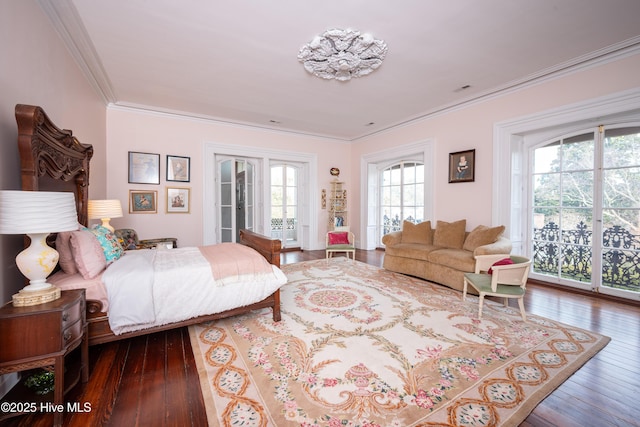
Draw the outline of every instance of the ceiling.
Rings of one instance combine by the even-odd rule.
[[[242,0],[38,0],[87,76],[108,104],[154,110],[349,141],[537,81],[586,65],[640,50],[640,0],[399,0],[326,0],[319,2],[296,0],[247,1]],[[344,82],[319,78],[307,72],[297,58],[301,47],[328,29],[356,29],[385,41],[389,50],[381,66],[371,74]]]

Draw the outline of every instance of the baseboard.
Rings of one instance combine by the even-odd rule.
[[[611,295],[571,287],[544,281],[537,279],[533,279],[529,278],[527,282],[529,284],[539,285],[545,287],[554,288],[554,289],[570,293],[578,294],[590,297],[603,299],[614,302],[640,307],[640,301],[633,300]]]

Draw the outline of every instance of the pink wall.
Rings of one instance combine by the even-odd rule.
[[[346,143],[333,140],[259,129],[179,116],[109,107],[107,123],[108,146],[107,155],[108,170],[107,191],[109,198],[119,198],[122,202],[124,212],[128,210],[129,190],[149,190],[158,192],[158,214],[131,214],[125,212],[123,217],[111,221],[116,228],[130,227],[136,229],[141,238],[178,237],[180,247],[203,244],[203,213],[204,169],[203,149],[205,142],[290,152],[317,153],[319,187],[328,189],[331,178],[329,168],[338,167],[342,172],[339,178],[352,182],[354,172],[350,170],[350,146]],[[161,185],[128,184],[128,151],[155,153],[161,154]],[[166,214],[166,187],[168,186],[191,187],[192,200],[190,214]],[[166,155],[186,156],[191,158],[191,178],[189,183],[166,182]],[[325,211],[320,213],[320,220],[323,226],[327,216]],[[324,236],[326,229],[321,227],[317,237]],[[315,189],[316,197],[320,198],[320,190]]]
[[[3,35],[0,39],[0,94],[0,141],[2,153],[0,157],[0,189],[20,189],[19,156],[17,146],[17,130],[14,111],[16,103],[40,105],[53,121],[61,128],[72,129],[81,142],[93,144],[95,153],[91,173],[91,197],[102,197],[106,190],[106,116],[104,103],[89,84],[36,1],[0,1],[0,27]],[[23,278],[15,265],[15,257],[23,248],[23,236],[0,236],[0,302],[10,301],[12,294],[23,287]]]

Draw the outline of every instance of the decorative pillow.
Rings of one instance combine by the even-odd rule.
[[[510,265],[514,264],[513,260],[510,258],[504,258],[492,264],[492,267],[495,266],[506,265]],[[489,268],[490,269],[486,272],[489,274],[492,274],[492,268]]]
[[[78,272],[73,255],[71,247],[70,240],[72,232],[58,232],[55,243],[56,249],[59,254],[59,263],[60,267],[64,273],[70,274],[74,274]]]
[[[426,221],[416,224],[410,221],[403,221],[401,241],[403,243],[409,243],[432,244],[432,234],[431,223],[430,221]]]
[[[103,250],[95,235],[87,229],[71,232],[70,243],[71,249],[77,269],[84,279],[92,279],[105,269],[107,264]]]
[[[349,244],[348,236],[348,232],[330,232],[328,236],[329,236],[329,243],[330,245],[343,244]]]
[[[137,232],[133,229],[118,229],[114,231],[116,236],[122,247],[126,250],[133,250],[137,249],[138,241]]]
[[[433,244],[440,247],[454,249],[462,249],[465,238],[466,219],[465,219],[454,222],[437,221],[436,229],[434,233]]]
[[[477,247],[489,244],[495,243],[505,230],[505,226],[490,227],[479,225],[471,231],[464,241],[463,249],[473,252]]]
[[[90,230],[97,238],[103,250],[107,264],[109,264],[118,259],[123,255],[124,251],[115,234],[105,227],[98,225]]]

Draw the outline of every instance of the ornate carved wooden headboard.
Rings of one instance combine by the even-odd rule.
[[[88,194],[90,161],[93,155],[93,145],[79,143],[70,130],[63,130],[54,125],[41,107],[36,106],[17,104],[15,110],[16,119],[18,128],[18,139],[21,167],[22,190],[37,191],[72,191],[75,195],[79,223],[88,226]]]

